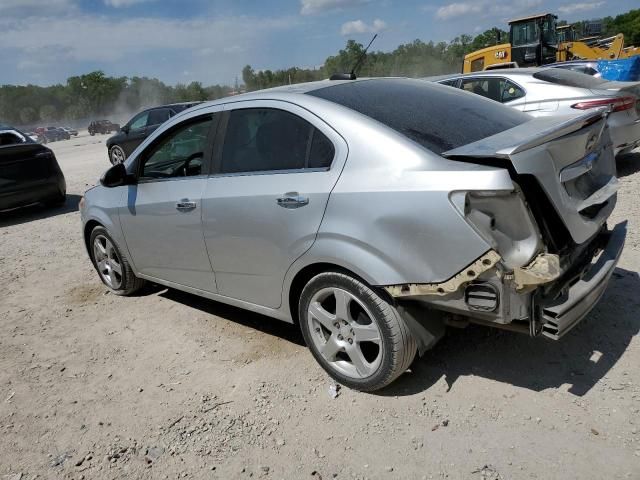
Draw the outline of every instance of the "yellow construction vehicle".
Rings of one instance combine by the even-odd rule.
[[[556,22],[557,18],[552,12],[510,20],[509,43],[502,43],[481,49],[466,55],[464,59],[463,73],[500,68],[539,66],[560,61],[576,59],[610,60],[621,59],[640,54],[640,49],[635,47],[624,47],[624,36],[621,34],[605,39],[594,38],[575,40],[575,29],[570,25],[557,27]]]

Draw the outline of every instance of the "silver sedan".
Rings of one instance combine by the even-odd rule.
[[[543,116],[576,115],[591,109],[606,108],[611,110],[608,123],[610,128],[615,154],[627,153],[640,145],[640,82],[611,82],[582,73],[556,68],[528,68],[524,69],[514,69],[494,70],[436,77],[426,79],[465,90],[491,99],[536,117]]]
[[[174,116],[144,141],[123,164],[115,165],[102,176],[101,184],[87,191],[81,204],[84,240],[91,260],[105,286],[118,295],[129,295],[150,281],[297,324],[315,358],[334,379],[353,388],[370,391],[384,387],[407,370],[417,352],[424,353],[440,339],[450,316],[485,325],[558,339],[586,315],[601,296],[619,257],[625,237],[624,224],[608,231],[606,222],[616,202],[615,164],[603,113],[593,110],[573,119],[537,119],[466,92],[419,80],[397,79],[365,79],[310,83],[252,93],[200,105]]]

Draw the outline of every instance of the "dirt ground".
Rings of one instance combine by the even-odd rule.
[[[627,247],[603,300],[581,325],[559,342],[478,327],[452,331],[388,389],[374,395],[342,389],[335,400],[328,395],[329,380],[304,347],[300,334],[293,326],[176,291],[150,286],[133,299],[108,295],[85,254],[77,205],[82,194],[108,168],[104,136],[90,137],[85,132],[73,140],[52,144],[68,181],[68,205],[57,209],[32,208],[0,215],[0,479],[260,478],[359,479],[397,478],[478,479],[640,479],[640,277],[640,153],[619,162],[622,189],[613,222],[629,220]]]

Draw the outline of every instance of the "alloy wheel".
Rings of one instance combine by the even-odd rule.
[[[344,289],[333,287],[319,290],[312,298],[308,306],[307,320],[313,343],[317,350],[331,367],[342,374],[354,378],[367,378],[374,374],[381,364],[383,352],[382,345],[382,336],[379,328],[367,307],[355,296]]]
[[[117,290],[122,286],[123,279],[122,274],[122,264],[120,259],[112,242],[105,235],[99,235],[95,237],[93,247],[94,257],[99,274],[105,283],[111,288]]]

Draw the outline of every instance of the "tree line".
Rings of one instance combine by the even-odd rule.
[[[19,86],[8,85],[0,86],[0,122],[18,125],[32,125],[43,122],[67,121],[71,122],[89,119],[96,116],[127,115],[149,106],[182,101],[212,100],[226,96],[234,92],[237,88],[221,85],[204,86],[199,82],[170,86],[155,78],[139,77],[110,77],[100,70],[83,75],[70,77],[65,84],[42,87],[33,85]],[[426,42],[419,40],[400,45],[391,52],[374,51],[369,52],[359,71],[360,76],[399,76],[420,77],[457,72],[461,70],[464,55],[478,49],[508,40],[508,32],[495,28],[474,36],[463,34],[448,42]],[[349,73],[364,50],[363,45],[350,39],[338,53],[327,58],[322,66],[314,69],[291,68],[276,70],[256,70],[248,64],[242,71],[243,88],[249,91],[277,86],[323,79],[334,73]],[[620,15],[603,19],[603,36],[611,36],[621,32],[625,35],[625,43],[640,46],[640,8]],[[578,32],[584,27],[585,22],[578,22]]]

